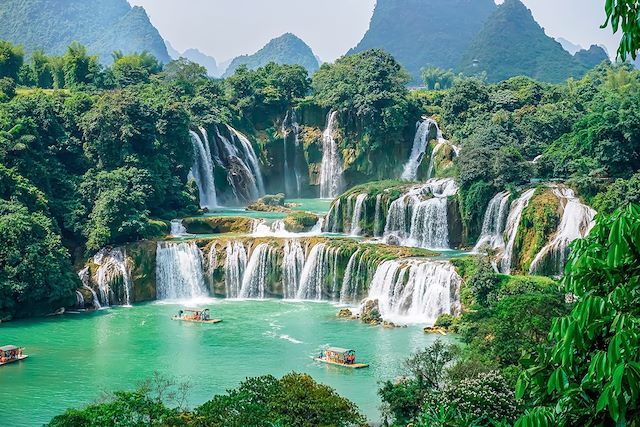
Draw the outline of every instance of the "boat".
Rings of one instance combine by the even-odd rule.
[[[320,356],[313,359],[323,363],[355,369],[365,368],[369,366],[369,364],[361,363],[356,363],[356,355],[354,350],[335,347],[330,347],[321,351]]]
[[[172,317],[173,320],[183,321],[197,323],[213,324],[222,322],[222,319],[212,319],[210,315],[210,309],[204,309],[203,310],[197,309],[185,309],[179,311],[178,315]]]
[[[8,345],[0,347],[0,366],[2,366],[11,363],[20,361],[28,358],[29,355],[23,354],[24,349],[22,347],[18,347],[13,345]]]

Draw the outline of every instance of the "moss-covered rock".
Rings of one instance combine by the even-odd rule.
[[[297,233],[310,231],[318,222],[318,216],[312,213],[303,211],[295,211],[297,212],[292,212],[284,219],[285,229],[290,232],[295,232]]]
[[[155,300],[156,296],[156,253],[157,243],[154,241],[141,241],[126,246],[127,263],[130,269],[130,274],[133,286],[132,302],[142,302]]]
[[[183,219],[183,225],[189,234],[213,234],[236,233],[250,233],[252,230],[254,221],[252,218],[244,217],[193,217]]]
[[[526,273],[536,255],[545,245],[554,234],[560,221],[562,212],[559,199],[554,194],[551,188],[545,186],[541,186],[536,189],[533,197],[523,212],[514,247],[514,259],[512,271],[516,273]]]
[[[248,206],[247,210],[257,211],[264,212],[287,212],[291,209],[285,206],[285,193],[280,193],[275,195],[266,195],[256,201]]]

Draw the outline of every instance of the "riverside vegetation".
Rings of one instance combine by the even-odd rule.
[[[322,66],[311,78],[302,66],[270,64],[252,71],[243,66],[225,80],[210,80],[204,68],[183,59],[161,65],[151,54],[114,55],[114,65],[105,68],[79,44],[72,44],[60,58],[35,53],[26,61],[20,48],[0,41],[0,314],[3,320],[40,315],[78,304],[78,293],[95,305],[203,295],[261,298],[270,296],[355,303],[365,297],[378,300],[383,317],[429,321],[460,334],[464,349],[440,342],[408,359],[406,376],[380,385],[386,421],[399,425],[555,425],[637,423],[639,383],[637,290],[640,243],[640,177],[640,74],[626,65],[600,64],[579,80],[547,85],[522,76],[490,84],[477,77],[456,77],[442,89],[408,91],[409,77],[393,57],[379,50],[368,50]],[[238,425],[250,418],[258,425],[351,425],[365,422],[354,405],[304,375],[291,374],[282,378],[258,377],[190,411],[148,385],[135,392],[116,393],[106,401],[56,417],[50,425]],[[321,227],[327,232],[384,239],[384,245],[360,244],[348,238],[300,237],[297,241],[226,236],[191,240],[177,244],[165,241],[175,218],[191,217],[183,226],[218,227],[200,216],[221,206],[245,206],[260,196],[285,190],[288,198],[324,194],[335,202]],[[432,261],[434,249],[469,248],[481,240],[476,256]],[[86,265],[89,277],[113,268],[119,272],[98,287],[75,274]],[[311,216],[301,213],[290,216],[296,232],[308,230]],[[440,297],[426,302],[404,292],[408,285]],[[186,277],[175,259],[189,259],[192,276]],[[225,228],[247,230],[245,218]],[[594,228],[584,241],[595,212],[599,211]],[[577,296],[578,302],[567,302],[566,294]],[[438,278],[420,282],[416,277]]]

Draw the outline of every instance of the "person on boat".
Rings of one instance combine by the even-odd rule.
[[[179,310],[178,317],[178,318],[182,318],[182,317],[184,313],[184,312],[183,310]]]

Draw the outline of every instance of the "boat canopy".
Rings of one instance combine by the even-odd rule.
[[[8,345],[0,347],[0,352],[4,352],[18,350],[19,348],[13,345]]]
[[[209,311],[209,309],[207,308],[205,309],[183,309],[184,312],[188,312],[199,313],[207,311]]]
[[[330,347],[325,350],[325,351],[337,354],[343,354],[351,352],[355,352],[353,350],[342,348],[334,347]]]

